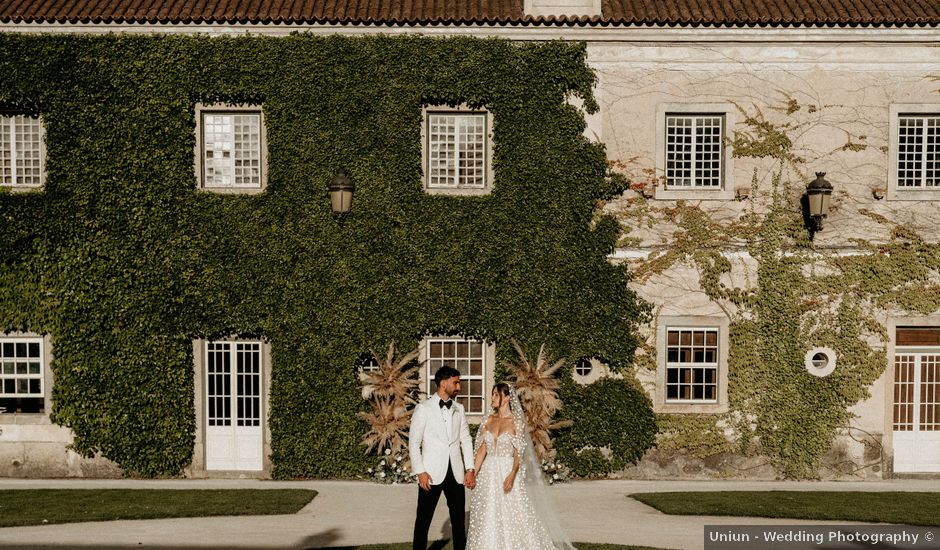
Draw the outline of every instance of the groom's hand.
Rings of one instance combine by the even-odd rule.
[[[420,488],[426,491],[429,491],[431,487],[431,477],[427,472],[423,472],[418,475],[418,483]]]
[[[475,473],[473,470],[468,470],[465,475],[464,485],[471,490],[474,489],[476,484]]]

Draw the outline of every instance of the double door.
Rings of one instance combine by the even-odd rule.
[[[206,396],[206,470],[229,470],[258,471],[263,469],[263,443],[261,342],[206,342]]]
[[[894,396],[893,429],[894,470],[899,473],[940,472],[940,350],[933,352],[897,352],[894,359]]]

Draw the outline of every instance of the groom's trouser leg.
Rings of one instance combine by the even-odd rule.
[[[466,546],[465,505],[465,492],[463,484],[458,483],[451,468],[449,468],[447,476],[443,484],[443,490],[447,501],[451,523],[453,546],[454,550],[464,550]]]
[[[433,516],[436,507],[443,489],[443,485],[431,485],[430,490],[426,491],[419,487],[416,517],[413,535],[413,550],[426,550],[427,546],[428,532]]]

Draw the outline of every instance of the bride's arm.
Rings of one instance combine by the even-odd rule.
[[[485,437],[485,430],[487,430],[491,422],[491,417],[487,417],[479,427],[477,439],[478,443],[478,447],[474,455],[474,470],[478,475],[487,453],[487,447]]]
[[[487,452],[487,446],[484,441],[480,446],[475,454],[474,461],[474,468],[477,474],[479,474],[482,465],[485,459]]]

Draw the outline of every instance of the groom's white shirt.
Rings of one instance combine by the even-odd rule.
[[[446,476],[449,461],[458,483],[463,484],[463,472],[473,468],[473,447],[468,424],[463,406],[454,399],[451,408],[440,407],[440,397],[437,393],[416,406],[413,414],[409,431],[409,451],[414,474],[429,473],[433,485],[441,484]]]

